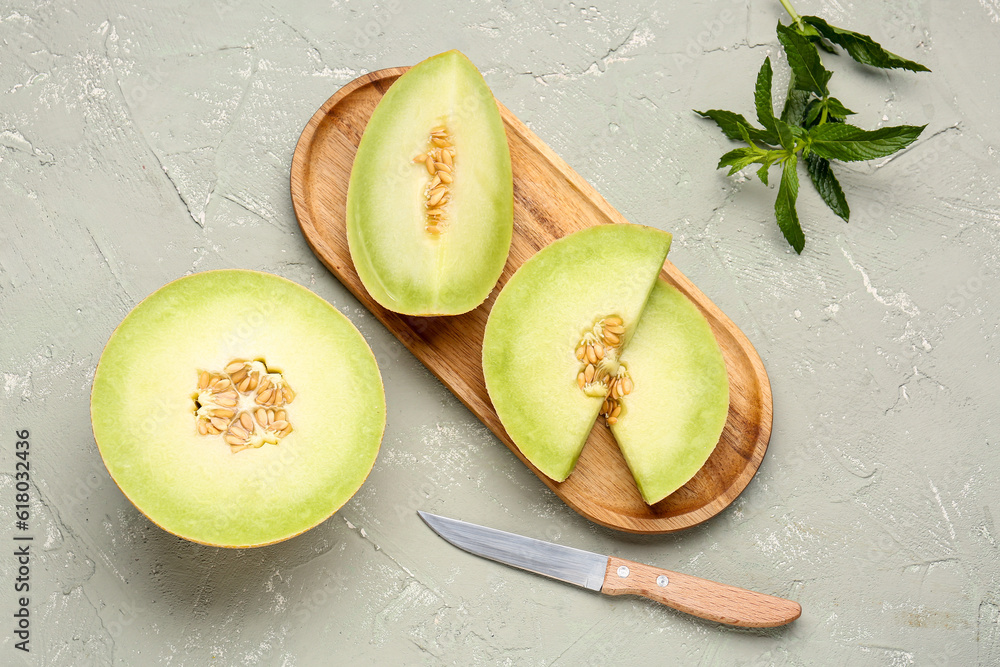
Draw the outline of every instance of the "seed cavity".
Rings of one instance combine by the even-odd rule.
[[[219,436],[235,452],[270,444],[276,444],[293,430],[285,408],[295,399],[295,393],[281,373],[267,366],[263,360],[233,359],[221,372],[199,371],[194,411],[197,434],[205,436]]]
[[[447,221],[447,205],[452,196],[451,187],[454,181],[455,150],[446,127],[438,126],[431,130],[428,141],[428,150],[416,156],[412,162],[423,166],[431,177],[424,192],[426,213],[425,222],[425,232],[434,239],[442,233]]]
[[[585,331],[575,350],[575,357],[582,364],[576,378],[578,386],[586,395],[605,398],[600,413],[609,426],[615,424],[621,417],[623,410],[621,399],[633,390],[634,384],[625,366],[618,361],[620,351],[624,338],[625,328],[623,319],[615,314],[597,320],[590,330]]]

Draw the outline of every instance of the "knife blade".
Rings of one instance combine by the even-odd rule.
[[[801,616],[801,607],[797,602],[611,556],[605,556],[418,510],[419,516],[435,533],[454,546],[478,556],[608,595],[639,595],[694,616],[726,624],[744,627],[773,627],[786,624]]]

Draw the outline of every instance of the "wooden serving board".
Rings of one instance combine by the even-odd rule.
[[[399,315],[383,308],[369,296],[355,270],[348,249],[345,218],[348,183],[354,155],[370,115],[387,89],[408,67],[384,69],[361,76],[344,86],[315,113],[300,136],[292,161],[291,191],[298,222],[313,251],[350,291],[562,500],[587,519],[611,528],[638,533],[666,533],[693,526],[719,513],[743,491],[757,470],[768,446],[772,417],[772,400],[767,374],[756,351],[736,325],[668,260],[661,275],[696,303],[710,323],[726,360],[730,384],[730,411],[720,442],[702,470],[680,490],[653,506],[645,505],[614,439],[602,423],[595,426],[571,477],[559,484],[538,471],[522,455],[506,433],[488,397],[481,365],[481,345],[488,314],[500,289],[522,263],[552,241],[580,229],[597,224],[628,224],[624,218],[512,113],[500,104],[509,144],[514,177],[514,233],[508,261],[497,286],[484,304],[462,316],[421,318]]]

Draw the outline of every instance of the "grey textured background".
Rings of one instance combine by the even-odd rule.
[[[797,9],[861,31],[932,68],[931,74],[869,72],[842,57],[824,57],[836,73],[830,86],[863,126],[929,123],[923,137],[901,156],[839,169],[854,215],[849,225],[832,215],[804,181],[799,206],[808,241],[801,258],[788,249],[772,220],[773,188],[714,170],[717,157],[732,146],[691,108],[752,109],[752,80],[765,55],[771,54],[782,90],[788,75],[773,29],[782,11],[777,1],[694,3],[450,2],[434,4],[220,0],[147,8],[144,3],[4,0],[0,5],[0,368],[3,391],[0,496],[3,544],[11,544],[14,428],[31,429],[33,480],[32,654],[12,648],[14,558],[0,546],[0,663],[50,665],[298,665],[363,663],[570,665],[648,662],[708,665],[1000,665],[997,310],[1000,192],[995,111],[1000,83],[1000,3],[996,0],[865,3],[799,1]],[[294,141],[314,110],[342,85],[365,71],[415,62],[449,48],[460,48],[481,68],[494,93],[631,220],[675,233],[671,258],[747,332],[768,367],[774,393],[774,430],[766,460],[746,492],[718,518],[680,534],[642,538],[593,526],[563,505],[349,295],[310,252],[297,227],[287,186]],[[238,266],[274,272],[306,285],[348,314],[372,345],[384,373],[389,413],[382,453],[362,491],[328,522],[289,542],[256,550],[228,551],[186,543],[154,527],[127,502],[104,470],[90,431],[88,391],[102,345],[130,308],[161,285],[191,271]],[[805,607],[801,619],[786,629],[747,632],[702,622],[637,599],[602,597],[465,555],[432,535],[413,514],[418,507],[793,598]]]

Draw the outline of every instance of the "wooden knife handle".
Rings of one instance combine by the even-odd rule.
[[[642,596],[695,616],[725,624],[746,627],[772,627],[786,624],[801,616],[801,606],[793,601],[748,590],[619,558],[609,557],[602,593],[613,595],[629,594]]]

